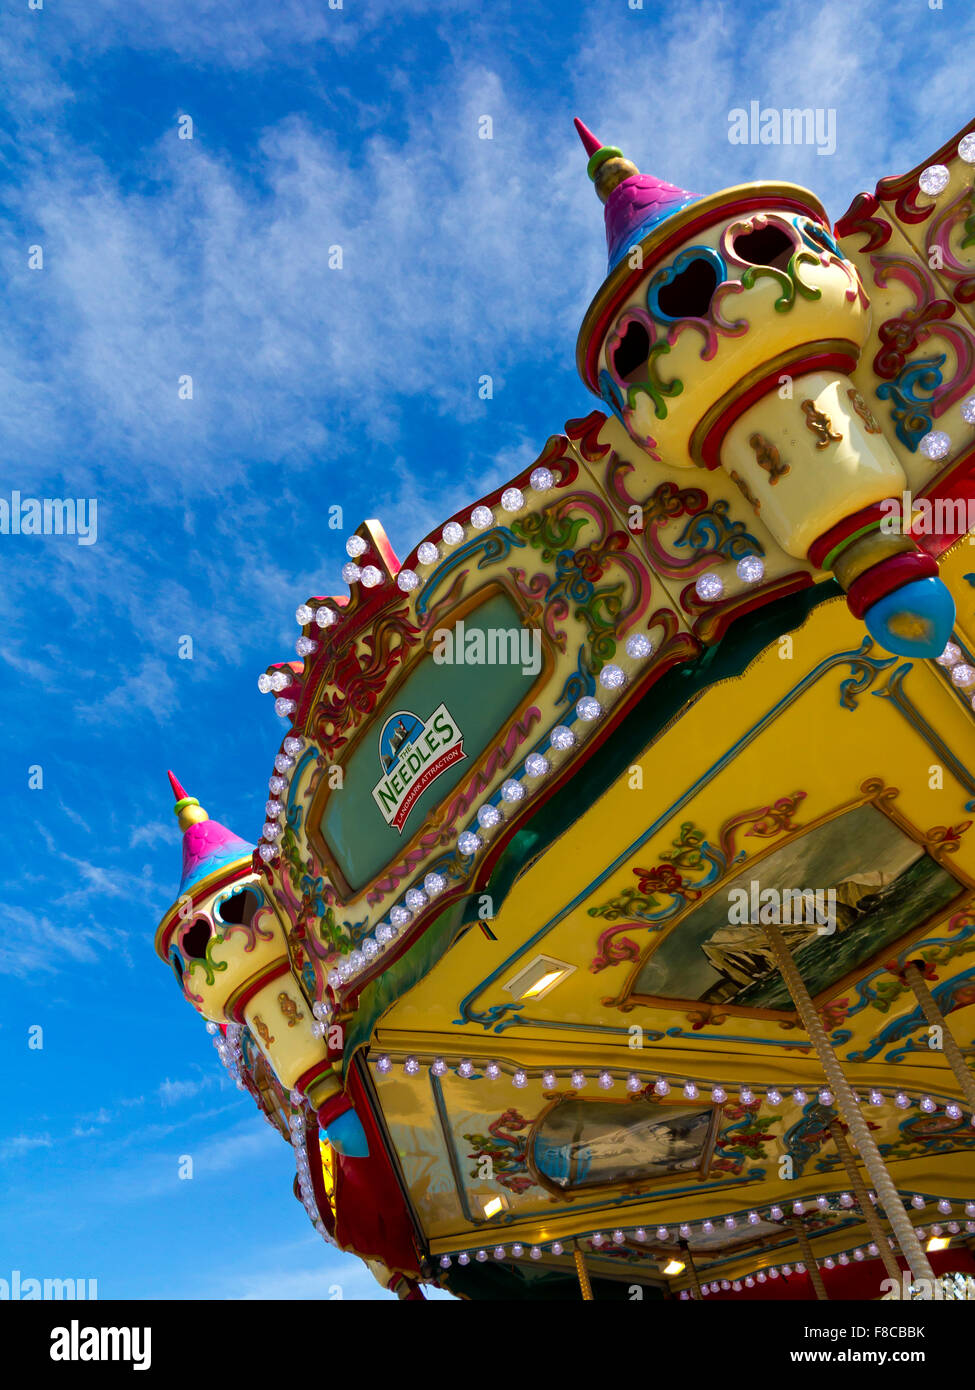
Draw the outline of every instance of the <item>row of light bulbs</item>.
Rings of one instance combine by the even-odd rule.
[[[455,1258],[460,1265],[467,1265],[472,1258],[479,1262],[489,1260],[520,1259],[526,1254],[537,1261],[547,1252],[557,1256],[565,1253],[565,1243],[557,1241],[527,1246],[518,1240],[507,1246],[503,1244],[441,1255],[439,1262],[441,1269],[450,1268]],[[661,1243],[692,1239],[696,1226],[682,1222],[676,1236],[669,1227],[657,1226],[652,1238],[646,1227],[616,1228],[608,1235],[600,1231],[584,1237],[597,1252],[604,1247],[621,1247],[629,1239],[641,1244],[654,1240]],[[851,1256],[856,1262],[880,1253],[872,1241],[867,1247],[859,1247],[816,1262],[823,1268],[829,1269],[849,1263]],[[805,1273],[805,1265],[800,1263],[766,1268],[742,1281],[747,1287],[794,1272]],[[935,1223],[930,1229],[930,1236],[942,1237],[946,1229],[951,1234],[961,1233],[962,1223],[953,1219],[945,1226]],[[975,1232],[975,1202],[967,1201],[964,1208],[967,1218],[963,1229],[969,1233]],[[950,1215],[955,1205],[947,1199],[938,1199],[938,1211]],[[774,1205],[768,1211],[769,1220],[783,1221],[784,1215],[781,1207]],[[715,1228],[714,1223],[707,1220],[696,1224],[697,1231],[709,1235]],[[748,1223],[757,1224],[764,1219],[758,1210],[747,1214]],[[722,1223],[729,1231],[739,1224],[734,1216],[727,1216]],[[735,1287],[730,1281],[712,1283],[712,1291]],[[842,1194],[841,1204],[848,1207],[855,1204],[850,1194]],[[916,1228],[919,1239],[927,1239],[929,1232],[923,1226]],[[911,1205],[925,1204],[926,1199],[917,1194],[911,1199]],[[791,1209],[798,1214],[806,1209],[803,1203],[797,1201]],[[890,1249],[897,1248],[893,1237],[887,1237]],[[821,1197],[815,1200],[817,1205],[829,1200]]]
[[[757,1089],[746,1085],[737,1088],[737,1099],[745,1107],[763,1103],[777,1107],[788,1095],[796,1105],[805,1106],[812,1091],[821,1105],[833,1105],[834,1095],[828,1087],[811,1088],[795,1087],[784,1092],[775,1086]],[[426,1068],[432,1076],[440,1077],[452,1070],[462,1079],[497,1080],[502,1076],[502,1068],[496,1060],[477,1065],[467,1058],[453,1066],[444,1057],[437,1057]],[[889,1097],[877,1088],[870,1088],[865,1102],[878,1108],[891,1101],[898,1109],[907,1109],[916,1103],[924,1113],[931,1114],[938,1112],[939,1103],[927,1093],[916,1100],[900,1090]],[[634,1071],[625,1077],[625,1088],[631,1095],[645,1091],[651,1083]],[[680,1092],[687,1101],[707,1097],[707,1087],[703,1092],[694,1081],[686,1081],[680,1087]],[[562,1078],[576,1091],[583,1089],[589,1080],[585,1072],[577,1068]],[[601,1089],[609,1091],[617,1085],[618,1076],[604,1068],[594,1078]],[[710,1098],[714,1103],[723,1105],[733,1098],[733,1092],[720,1085],[710,1086]],[[554,1090],[561,1080],[554,1069],[545,1067],[539,1075],[545,1090]],[[652,1084],[653,1095],[663,1098],[671,1094],[674,1087],[668,1079],[659,1076]],[[410,1076],[419,1075],[426,1065],[410,1054],[402,1063],[403,1071]],[[388,1054],[380,1054],[374,1060],[375,1069],[384,1076],[392,1071],[394,1063]],[[512,1085],[523,1089],[530,1079],[528,1069],[518,1067],[511,1074]],[[962,1106],[949,1101],[944,1107],[948,1119],[959,1120],[963,1117]],[[865,1099],[857,1095],[858,1104]]]

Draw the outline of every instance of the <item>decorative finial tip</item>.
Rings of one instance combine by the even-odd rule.
[[[187,794],[171,770],[167,773],[174,796],[177,801],[183,800],[187,798]]]
[[[574,124],[585,149],[587,153],[590,157],[603,147],[597,138],[584,124],[579,118],[574,118]]]

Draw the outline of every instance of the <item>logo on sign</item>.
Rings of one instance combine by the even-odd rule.
[[[379,737],[379,756],[384,776],[373,790],[373,796],[385,821],[402,833],[407,818],[423,792],[447,769],[464,758],[462,732],[442,703],[425,722],[412,712],[399,711],[391,715],[384,724]]]

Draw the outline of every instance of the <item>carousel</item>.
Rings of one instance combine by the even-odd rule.
[[[170,773],[183,845],[182,881],[154,941],[230,1072],[294,1151],[294,1193],[323,1240],[362,1258],[383,1286],[414,1300],[435,1284],[465,1299],[799,1299],[968,1298],[975,1287],[975,773],[975,734],[975,128],[965,129],[908,173],[883,179],[832,227],[817,196],[794,184],[756,182],[701,196],[651,177],[576,122],[607,228],[609,271],[585,315],[577,345],[578,372],[602,406],[551,435],[526,471],[448,518],[401,562],[377,520],[349,535],[341,595],[311,595],[297,607],[297,657],[270,664],[258,681],[284,723],[281,747],[269,750],[264,824],[256,847],[223,828]]]

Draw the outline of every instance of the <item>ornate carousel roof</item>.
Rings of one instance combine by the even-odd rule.
[[[580,372],[608,408],[568,422],[524,472],[446,520],[400,563],[378,521],[365,521],[348,540],[347,595],[310,597],[298,609],[298,660],[271,664],[260,680],[288,727],[270,770],[263,837],[253,855],[172,783],[185,836],[181,896],[161,922],[156,945],[211,1028],[224,1061],[296,1150],[296,1192],[323,1237],[363,1257],[383,1283],[412,1298],[429,1281],[469,1297],[625,1297],[636,1282],[648,1297],[880,1297],[885,1277],[970,1270],[975,1206],[972,1052],[975,1047],[975,777],[970,769],[975,689],[975,590],[968,504],[975,499],[974,130],[900,178],[884,179],[831,229],[816,198],[794,186],[753,184],[702,198],[649,178],[581,127],[591,175],[605,204],[611,269],[579,336]]]

